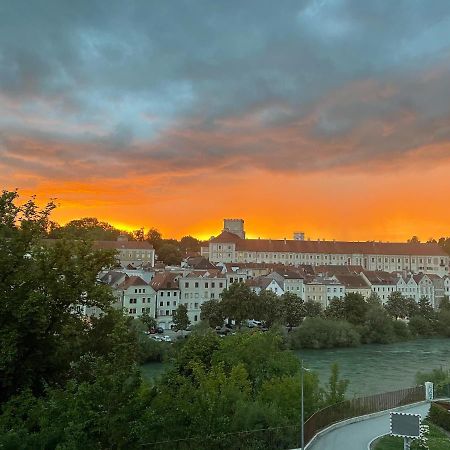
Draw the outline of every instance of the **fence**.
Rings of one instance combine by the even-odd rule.
[[[305,423],[305,444],[309,442],[319,431],[333,424],[343,420],[385,410],[425,400],[425,390],[423,386],[419,386],[410,388],[348,400],[327,407],[314,413]]]
[[[176,440],[169,440],[150,443],[143,445],[143,448],[154,450],[262,450],[270,449],[282,450],[300,447],[300,440],[301,428],[300,424],[287,426],[218,434],[185,438]],[[327,407],[315,413],[305,421],[304,433],[306,445],[320,431],[329,426],[340,421],[347,419],[393,408],[425,400],[425,390],[423,386],[418,386],[401,390],[348,400]]]

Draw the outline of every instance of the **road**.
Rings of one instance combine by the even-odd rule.
[[[369,442],[377,436],[389,433],[389,410],[382,415],[346,425],[343,426],[324,434],[307,447],[307,450],[367,450]],[[394,411],[400,411],[404,413],[408,413],[421,414],[422,419],[427,415],[429,408],[429,404],[425,403],[419,405],[391,410]]]

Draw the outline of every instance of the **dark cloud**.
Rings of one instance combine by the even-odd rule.
[[[219,170],[254,167],[275,171],[310,171],[334,169],[366,170],[368,163],[394,165],[405,159],[425,158],[418,148],[439,144],[443,150],[434,154],[435,158],[447,158],[450,129],[450,5],[446,0],[433,2],[412,0],[368,2],[336,0],[219,2],[203,1],[159,2],[135,1],[126,2],[45,0],[41,2],[14,1],[0,3],[0,154],[5,165],[40,175],[60,177],[120,176],[124,171],[154,173]]]

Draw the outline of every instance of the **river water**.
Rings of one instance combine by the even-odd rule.
[[[415,385],[415,376],[418,371],[427,372],[433,369],[442,367],[446,369],[450,367],[450,339],[427,339],[384,345],[366,345],[355,348],[351,348],[324,350],[304,350],[294,352],[305,361],[305,366],[317,373],[322,384],[327,383],[330,373],[330,365],[336,361],[339,365],[341,377],[349,380],[348,395],[353,396],[360,396],[383,392],[391,391]],[[145,376],[151,378],[163,372],[165,368],[162,363],[150,363],[141,367]]]

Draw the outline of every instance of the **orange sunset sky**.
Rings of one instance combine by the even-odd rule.
[[[132,8],[121,2],[76,2],[69,8],[62,3],[27,4],[25,10],[6,4],[0,18],[0,187],[19,190],[23,198],[36,194],[40,203],[55,197],[59,206],[52,217],[61,224],[75,218],[93,216],[126,230],[155,227],[166,237],[179,238],[188,234],[204,239],[221,232],[223,218],[244,218],[248,237],[291,238],[294,231],[303,231],[311,239],[404,241],[415,234],[422,240],[450,235],[450,4],[436,0],[430,9],[426,2],[321,1],[251,2],[132,2]]]

